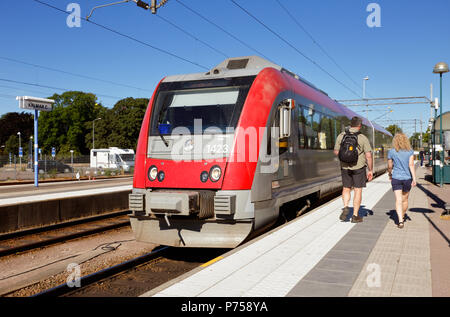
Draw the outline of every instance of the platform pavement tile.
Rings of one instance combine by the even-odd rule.
[[[389,259],[393,260],[398,261],[400,260],[400,256],[401,254],[397,251],[387,250],[387,249],[376,246],[372,251],[369,256],[368,260],[372,261],[380,259],[381,262],[385,259]]]
[[[366,233],[364,232],[371,233],[379,234],[384,230],[378,227],[373,227],[369,225],[361,225],[360,223],[356,225],[355,225],[353,229],[351,229],[355,232],[357,232]]]
[[[204,290],[204,286],[202,285],[198,285],[194,283],[190,282],[189,283],[185,283],[185,281],[181,281],[181,282],[174,284],[160,292],[157,294],[164,294],[164,296],[177,297],[189,296],[187,294],[190,296],[196,296]]]
[[[337,250],[333,249],[327,253],[325,257],[332,259],[340,259],[348,261],[353,261],[358,262],[362,260],[365,260],[369,254],[369,252],[355,252],[351,250]]]
[[[381,236],[380,236],[377,242],[377,244],[385,246],[390,245],[395,247],[404,245],[404,239],[401,238],[396,235],[383,235]]]
[[[403,249],[403,245],[399,243],[388,243],[378,242],[377,244],[377,248],[375,249],[374,250],[378,252],[393,253],[401,253]]]
[[[344,261],[346,260],[331,259],[324,257],[314,268],[332,270],[334,271],[353,272],[359,273],[361,271],[362,263],[358,262]]]
[[[318,282],[335,284],[352,285],[356,279],[354,273],[351,272],[333,271],[321,269],[317,269],[315,268],[302,279],[305,281]]]
[[[429,241],[429,229],[427,228],[422,229],[424,230],[414,231],[409,231],[407,236],[409,241],[409,239],[413,239],[417,241],[417,242],[424,241]]]
[[[283,295],[286,291],[286,284],[290,281],[281,279],[279,280],[274,282],[270,284],[265,284],[257,285],[259,286],[246,291],[243,295],[245,297],[282,297]]]
[[[424,245],[429,244],[429,238],[427,234],[426,233],[424,234],[409,234],[405,242],[408,244],[415,244],[419,245],[422,244]]]
[[[431,297],[432,295],[431,290],[431,286],[429,289],[420,285],[417,285],[419,286],[407,284],[395,283],[393,286],[391,293],[391,296],[398,297]]]
[[[362,289],[358,290],[352,291],[351,295],[348,296],[352,297],[389,297],[390,295],[390,291],[383,291],[379,289]]]
[[[395,278],[395,273],[391,272],[381,271],[379,282],[379,285],[375,284],[368,284],[376,282],[371,278],[372,270],[371,272],[363,270],[349,292],[348,296],[356,296],[355,294],[361,291],[369,291],[376,292],[385,293],[389,294],[391,292],[393,283]]]
[[[360,252],[370,252],[371,249],[372,251],[373,245],[374,244],[356,244],[349,242],[344,242],[342,243],[340,242],[336,244],[334,248],[336,250],[348,250]]]
[[[294,288],[285,296],[290,297],[342,297],[347,295],[349,289],[348,285],[335,284],[325,283],[320,283],[308,281],[304,281]]]
[[[414,262],[423,263],[428,266],[432,265],[430,263],[430,252],[427,250],[423,250],[422,249],[423,253],[415,254],[402,253],[400,257],[400,261],[403,262]]]
[[[376,235],[361,235],[358,233],[349,232],[349,233],[338,242],[343,243],[359,243],[363,244],[372,243],[376,242]]]
[[[415,271],[411,271],[407,274],[399,274],[399,272],[397,272],[395,277],[394,284],[394,285],[399,284],[406,284],[411,286],[412,287],[421,287],[425,289],[429,289],[431,293],[432,285],[431,276],[430,272],[427,274],[423,272]]]
[[[385,262],[379,261],[373,260],[375,261],[366,262],[368,263],[364,265],[362,269],[363,270],[369,274],[370,265],[378,265],[381,273],[382,274],[386,273],[387,274],[392,273],[396,273],[397,269],[397,263],[396,265],[395,261],[389,262],[391,261]]]
[[[422,262],[410,262],[406,263],[404,262],[400,262],[398,266],[396,274],[401,275],[406,275],[415,277],[423,279],[428,279],[428,277],[431,281],[431,268],[428,263]]]
[[[403,255],[409,255],[417,257],[429,258],[429,249],[421,248],[404,248],[402,252]]]
[[[357,231],[351,230],[348,234],[347,236],[350,236],[355,238],[356,239],[361,238],[368,239],[373,238],[377,239],[379,238],[379,234],[378,232],[364,231]]]
[[[285,260],[286,256],[292,256],[299,252],[299,245],[292,245],[296,248],[291,247],[287,248],[283,244],[280,248],[276,249],[260,257],[258,260],[235,272],[228,277],[216,284],[207,294],[211,294],[214,293],[214,289],[224,288],[231,289],[235,280],[240,281],[239,289],[248,289],[250,288],[265,276],[281,265]],[[310,235],[307,240],[314,240],[305,244],[305,246],[311,243],[318,243]],[[274,262],[273,259],[279,259]],[[267,261],[263,261],[266,257]],[[295,237],[291,238],[295,240]]]
[[[409,223],[411,224],[405,224],[405,230],[408,235],[414,235],[422,233],[426,230],[428,229],[428,224],[413,224]]]
[[[284,288],[284,293],[280,293],[280,290],[270,290],[269,293],[272,296],[278,296],[281,294],[287,294],[290,290],[293,287],[297,284],[299,280],[303,278],[316,264],[323,256],[323,254],[327,250],[319,250],[312,244],[285,262],[282,266],[272,272],[262,281],[246,293],[247,296],[253,296],[258,293],[258,289],[267,285],[271,285],[277,281],[283,280],[286,281],[283,286]],[[288,278],[287,280],[286,272],[290,272]]]

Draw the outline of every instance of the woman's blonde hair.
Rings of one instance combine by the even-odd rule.
[[[397,152],[401,150],[403,150],[408,151],[412,149],[411,146],[409,139],[404,133],[396,133],[393,139],[393,143],[392,141],[393,146]]]

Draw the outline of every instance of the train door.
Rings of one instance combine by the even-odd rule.
[[[288,98],[288,93],[284,93],[275,104],[270,114],[266,132],[264,133],[263,142],[265,149],[261,148],[257,170],[255,173],[252,189],[252,201],[256,201],[270,203],[286,185],[293,184],[295,179],[293,171],[294,167],[295,157],[293,152],[296,145],[297,132],[295,130],[296,125],[293,119],[295,105],[294,101]],[[270,205],[269,209],[272,210],[273,206]]]
[[[272,125],[273,131],[280,131],[271,136],[277,139],[271,141],[275,145],[278,152],[278,169],[274,176],[272,187],[274,189],[288,185],[292,183],[294,179],[294,157],[293,153],[295,136],[294,135],[294,127],[293,118],[295,103],[293,99],[285,99],[278,105],[276,115]]]

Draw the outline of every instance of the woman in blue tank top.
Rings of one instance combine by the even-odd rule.
[[[394,193],[396,200],[396,210],[398,217],[398,227],[403,229],[407,208],[408,210],[408,199],[411,186],[416,186],[416,177],[414,163],[414,153],[411,147],[408,137],[402,133],[396,133],[393,139],[393,148],[388,153],[388,171]]]

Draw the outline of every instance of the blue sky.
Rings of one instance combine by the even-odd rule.
[[[185,61],[105,30],[83,20],[80,27],[69,28],[66,23],[67,15],[31,0],[1,0],[0,5],[0,114],[19,110],[15,96],[24,95],[47,97],[60,90],[25,85],[16,82],[23,82],[71,90],[80,90],[96,93],[104,106],[111,107],[122,97],[150,97],[157,83],[166,75],[201,72],[218,64],[227,57],[263,54],[280,65],[298,74],[328,93],[334,99],[354,99],[362,97],[362,80],[366,75],[370,77],[366,87],[368,97],[430,96],[430,83],[434,85],[434,97],[439,95],[439,76],[431,72],[438,61],[450,62],[450,20],[448,16],[450,5],[448,0],[415,1],[409,0],[384,1],[336,0],[309,1],[299,0],[234,0],[297,49],[291,47],[250,17],[230,0],[171,0],[154,15],[130,2],[95,10],[91,20],[190,61]],[[395,111],[385,118],[407,120],[417,118],[427,122],[431,111],[427,105],[392,106]],[[114,0],[40,0],[65,11],[70,2],[79,3],[82,17],[86,17],[94,6],[116,1]],[[380,6],[381,27],[368,27],[366,20],[370,13],[365,10],[372,1]],[[278,2],[282,4],[337,63],[339,68],[285,12]],[[444,74],[444,112],[450,110],[450,74]],[[104,80],[88,79],[14,62],[11,59]],[[206,17],[246,44],[244,45],[185,8],[182,4]],[[371,120],[382,115],[386,108],[379,107],[368,113]],[[166,22],[170,21],[200,40],[194,39]],[[414,124],[404,124],[404,130],[414,132]],[[337,81],[324,72],[321,68],[333,76]],[[307,56],[310,60],[302,56],[298,51]]]

